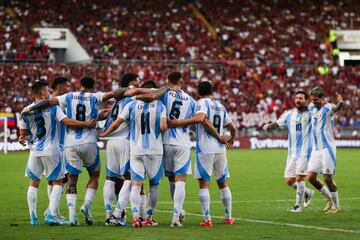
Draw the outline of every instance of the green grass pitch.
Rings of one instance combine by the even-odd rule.
[[[28,152],[0,154],[1,183],[0,202],[0,239],[107,239],[228,239],[360,239],[360,197],[359,178],[360,166],[359,162],[360,150],[338,149],[337,156],[337,172],[335,179],[338,186],[340,199],[343,210],[340,214],[325,214],[321,212],[325,204],[324,197],[317,192],[310,207],[299,214],[289,212],[294,203],[295,192],[283,183],[283,174],[286,156],[286,150],[228,150],[229,168],[231,176],[229,180],[233,198],[233,214],[236,219],[235,225],[223,225],[223,207],[220,200],[220,195],[215,182],[211,186],[211,211],[214,225],[211,229],[198,226],[201,220],[201,210],[198,198],[198,185],[191,175],[186,183],[186,196],[184,207],[188,214],[186,218],[185,227],[173,229],[169,227],[172,207],[167,179],[163,179],[160,188],[158,210],[154,217],[159,223],[159,227],[135,229],[131,227],[104,227],[104,211],[102,193],[105,171],[102,172],[99,188],[92,207],[94,222],[94,226],[86,226],[79,210],[83,199],[85,190],[86,172],[80,176],[79,191],[77,207],[80,223],[80,227],[61,226],[51,227],[44,225],[42,215],[48,203],[46,191],[46,181],[41,182],[38,199],[38,213],[41,223],[40,227],[34,227],[29,225],[26,197],[28,182],[24,174]],[[61,198],[61,211],[63,215],[68,216],[65,197]],[[105,153],[101,152],[102,170],[104,170]]]

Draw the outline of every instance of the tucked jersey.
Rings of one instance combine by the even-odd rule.
[[[186,119],[192,117],[195,113],[195,109],[196,103],[194,99],[182,90],[180,91],[169,91],[165,92],[159,100],[165,105],[167,112],[167,119],[170,119],[174,118],[178,120]],[[176,145],[185,147],[190,148],[191,144],[190,142],[189,129],[188,125],[175,128],[170,128],[164,133],[163,140],[164,144]]]
[[[75,92],[71,92],[57,97],[58,101],[59,99],[60,106],[66,108],[66,113],[67,117],[81,121],[88,121],[94,118],[98,118],[98,108],[97,104],[102,101],[104,93]],[[83,144],[88,143],[97,142],[98,136],[97,131],[93,128],[79,128],[75,129],[66,127],[65,142],[65,147],[70,146]]]
[[[336,147],[333,131],[334,127],[334,113],[332,110],[335,104],[330,103],[326,103],[319,109],[315,108],[312,104],[311,108],[312,120],[312,125],[313,129],[312,132],[314,140],[314,150],[320,150],[326,148],[330,151],[335,149]],[[335,155],[332,152],[331,154]]]
[[[119,117],[125,120],[130,122],[130,155],[150,155],[163,154],[163,145],[161,133],[160,128],[160,121],[162,118],[166,118],[166,108],[161,102],[157,100],[150,102],[144,102],[139,100],[135,100],[125,106]]]
[[[103,130],[104,131],[118,118],[123,110],[127,104],[135,100],[135,98],[133,97],[126,97],[120,100],[116,100],[111,110],[111,112],[108,118],[105,123]],[[103,139],[118,139],[129,138],[130,126],[129,122],[127,120],[126,122],[122,123],[119,128],[118,128]]]
[[[60,123],[66,116],[63,112],[59,106],[53,106],[40,110],[34,111],[22,116],[22,120],[20,126],[21,129],[28,129],[30,132],[30,136],[29,145],[30,151],[33,156],[50,156],[55,155],[59,153],[59,127]],[[29,106],[35,105],[34,103]]]
[[[207,119],[212,123],[214,127],[220,135],[223,135],[223,128],[232,122],[224,106],[220,103],[218,101],[207,98],[199,99],[196,106],[196,114],[200,113],[204,113]],[[196,124],[196,152],[204,154],[221,153],[225,152],[227,147],[211,135],[201,124]]]
[[[311,112],[308,108],[303,112],[299,112],[298,109],[294,108],[283,113],[276,122],[280,127],[287,127],[288,131],[288,157],[305,157],[309,158],[312,150],[311,132],[312,128],[311,117]]]

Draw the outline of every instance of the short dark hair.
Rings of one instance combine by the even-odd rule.
[[[310,95],[315,96],[319,98],[321,98],[325,96],[325,94],[324,90],[320,87],[314,87],[311,91]]]
[[[39,95],[41,91],[44,87],[49,86],[48,83],[42,80],[41,80],[34,82],[32,85],[31,90],[33,95]]]
[[[86,77],[82,77],[80,80],[80,82],[81,86],[87,89],[91,89],[93,88],[95,83],[94,79],[88,76],[84,76]]]
[[[310,99],[309,98],[309,97],[308,93],[304,92],[306,91],[300,90],[296,92],[295,95],[295,96],[299,94],[303,94],[304,95],[306,100]]]
[[[51,88],[54,89],[59,85],[62,84],[69,82],[69,79],[65,77],[58,77],[54,79],[51,84]]]
[[[146,81],[143,83],[141,87],[144,88],[157,88],[157,86],[155,82],[151,80],[147,80],[149,81]]]
[[[132,73],[126,73],[121,77],[120,82],[120,86],[123,87],[128,87],[130,82],[131,82],[137,79],[138,78],[139,78],[138,74]]]
[[[168,79],[170,83],[175,84],[176,84],[181,80],[182,76],[180,72],[178,71],[174,71],[172,72],[168,75]]]
[[[198,88],[198,92],[200,96],[202,96],[211,95],[213,92],[213,87],[211,83],[212,82],[207,81],[203,81],[199,83]]]

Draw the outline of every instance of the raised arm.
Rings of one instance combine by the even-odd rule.
[[[80,121],[68,118],[67,116],[66,118],[62,119],[61,122],[62,123],[67,126],[73,128],[95,128],[96,126],[96,118],[94,118],[89,121],[83,122],[85,121]]]
[[[132,88],[134,89],[129,89],[125,91],[124,95],[125,97],[129,97],[137,95],[149,93],[153,91],[155,91],[149,88]]]
[[[143,94],[136,96],[137,101],[138,100],[145,101],[152,101],[158,99],[169,89],[168,85],[166,85],[156,90],[154,90],[148,93]]]
[[[42,109],[46,108],[53,105],[59,105],[59,101],[58,98],[54,97],[56,98],[52,98],[45,100],[41,101],[31,106],[27,107],[24,108],[21,112],[19,118],[20,116],[20,120],[21,119],[23,115],[35,110]]]
[[[342,108],[343,104],[343,100],[342,96],[338,93],[336,91],[336,94],[337,102],[335,106],[331,109],[333,113],[336,113],[337,112]]]
[[[117,129],[125,120],[121,118],[117,118],[106,130],[107,131],[98,131],[99,135],[99,137],[105,137]]]
[[[269,130],[278,128],[280,126],[275,122],[273,123],[267,123],[263,126],[263,130]]]

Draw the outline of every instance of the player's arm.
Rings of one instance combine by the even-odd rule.
[[[146,101],[153,101],[160,98],[168,89],[169,91],[169,89],[168,85],[164,85],[164,86],[156,90],[151,90],[153,91],[143,94],[141,94],[137,96],[136,97],[137,100]]]
[[[337,102],[335,106],[331,109],[333,113],[336,113],[337,112],[342,108],[343,104],[343,100],[342,96],[338,93],[336,93]]]
[[[119,117],[119,118],[116,119],[106,130],[107,131],[102,131],[100,130],[98,131],[99,137],[105,137],[117,129],[125,120]]]
[[[129,89],[125,91],[124,95],[125,97],[129,97],[137,95],[146,94],[151,92],[153,91],[155,91],[149,88],[132,88],[134,89]]]
[[[206,115],[203,113],[198,113],[193,116],[193,117],[185,119],[178,120],[174,118],[168,120],[168,127],[170,128],[174,128],[182,126],[192,125],[194,124],[201,123],[206,119]]]
[[[80,121],[68,118],[68,117],[64,118],[60,121],[60,122],[65,125],[72,128],[95,128],[96,126],[96,118],[94,118],[89,121],[83,122],[85,121]]]
[[[101,121],[107,119],[109,116],[111,112],[111,109],[103,109],[99,111],[99,115],[98,116],[97,121]]]
[[[229,130],[230,134],[229,138],[227,140],[227,146],[228,148],[233,146],[237,133],[237,130],[235,125],[232,121],[231,123],[227,124],[225,127]]]
[[[267,123],[263,126],[263,130],[268,130],[275,129],[281,126],[277,125],[279,124],[275,122],[273,123]]]
[[[18,141],[21,145],[25,146],[26,144],[26,142],[25,137],[30,134],[30,131],[27,129],[20,129],[19,133],[19,137]]]
[[[167,123],[167,119],[165,118],[161,118],[160,123],[160,130],[162,133],[166,131],[168,127]]]
[[[19,117],[22,118],[23,115],[35,110],[42,109],[46,108],[53,105],[59,105],[59,101],[58,98],[54,97],[56,98],[52,98],[45,100],[41,101],[31,106],[25,107],[21,112]]]

